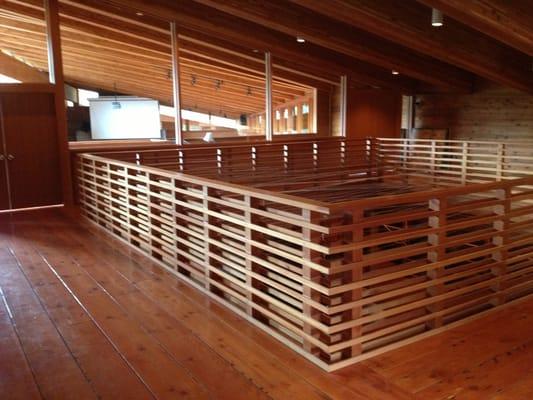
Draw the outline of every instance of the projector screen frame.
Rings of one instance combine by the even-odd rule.
[[[153,99],[133,96],[100,96],[99,98],[89,99],[89,109],[91,128],[91,140],[161,139],[162,137],[161,121],[158,101]]]

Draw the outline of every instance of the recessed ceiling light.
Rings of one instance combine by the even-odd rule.
[[[443,26],[443,15],[441,11],[434,8],[432,10],[432,26],[436,27],[440,27]]]
[[[144,16],[144,13],[140,12],[139,12],[134,13],[138,16]]]
[[[305,43],[305,39],[302,37],[298,36],[296,39],[298,43]]]
[[[392,70],[392,74],[395,75],[399,75],[399,72],[395,70]]]
[[[258,49],[254,49],[252,50],[254,53],[258,53],[260,51]]]

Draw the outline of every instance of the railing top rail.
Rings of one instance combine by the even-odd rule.
[[[470,140],[448,139],[430,139],[408,138],[374,138],[379,142],[394,142],[398,143],[415,142],[429,143],[434,142],[456,143],[459,144],[467,143],[472,144],[485,144],[489,145],[496,144],[523,144],[528,145],[533,147],[533,140],[526,140],[522,139],[518,140],[506,139],[505,141],[491,140]]]
[[[350,139],[342,137],[324,137],[322,138],[305,138],[301,140],[293,140],[286,142],[269,142],[229,143],[197,144],[189,144],[181,146],[176,145],[174,148],[150,149],[146,149],[138,150],[132,149],[116,151],[103,152],[99,152],[100,155],[113,154],[132,154],[150,152],[156,151],[162,153],[166,153],[180,151],[208,150],[221,148],[228,149],[244,149],[254,147],[260,147],[265,148],[272,147],[276,147],[284,145],[289,145],[306,144],[316,142],[345,142],[366,144],[368,139]]]

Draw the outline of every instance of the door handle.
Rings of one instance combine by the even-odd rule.
[[[7,160],[10,161],[14,160],[16,158],[12,155],[10,154],[7,156]]]
[[[1,154],[0,155],[0,161],[4,161],[5,160],[5,156]]]

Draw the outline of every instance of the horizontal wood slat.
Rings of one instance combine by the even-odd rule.
[[[335,139],[271,144],[225,145],[78,155],[77,176],[82,215],[118,237],[328,371],[335,370],[466,321],[533,292],[533,176],[515,170],[529,171],[526,167],[501,168],[499,162],[517,164],[533,150],[524,144],[501,143],[418,141],[376,139],[360,140]],[[487,179],[477,179],[478,163],[486,156],[498,161],[486,171]],[[418,158],[424,166],[414,174],[408,171]],[[457,162],[460,174],[444,181]]]

